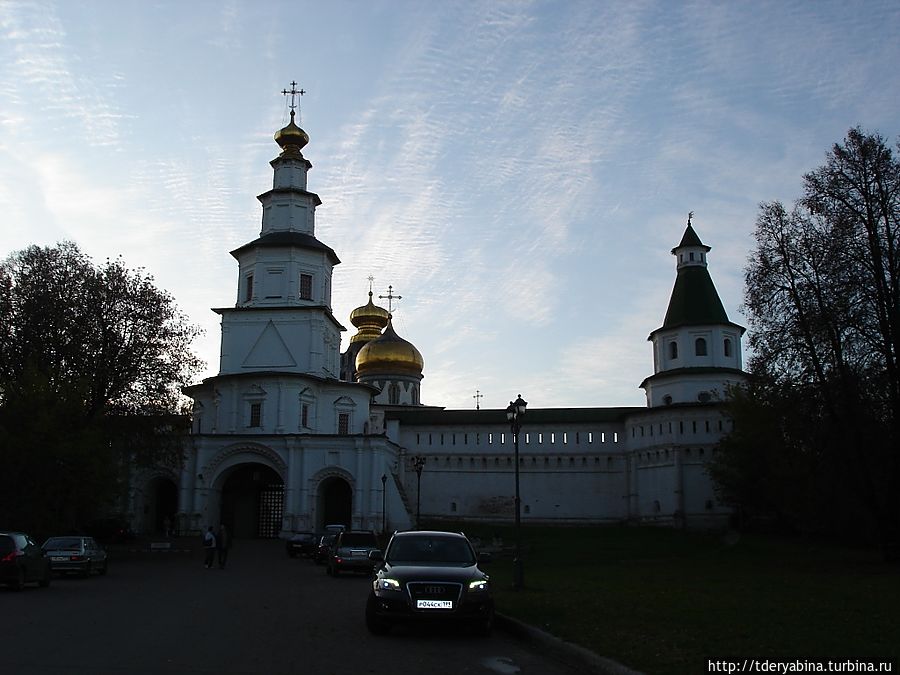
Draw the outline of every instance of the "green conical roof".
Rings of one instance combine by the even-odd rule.
[[[673,255],[679,248],[688,247],[699,247],[703,248],[708,252],[711,248],[703,244],[694,230],[690,222],[687,226],[682,239],[680,243],[677,247],[672,249]]]
[[[666,329],[686,325],[726,324],[730,323],[717,291],[705,266],[684,266],[678,272],[662,328]]]

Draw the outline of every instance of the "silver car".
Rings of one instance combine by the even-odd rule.
[[[44,557],[48,559],[51,571],[59,573],[74,572],[86,577],[95,572],[101,575],[106,575],[108,566],[107,553],[92,537],[76,535],[52,537],[46,540],[42,546]]]

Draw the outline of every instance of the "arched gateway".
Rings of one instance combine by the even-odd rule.
[[[322,481],[319,485],[317,511],[319,515],[319,526],[324,527],[325,525],[338,524],[344,525],[349,528],[352,523],[352,489],[349,483],[343,478],[339,476],[332,476]]]
[[[280,476],[268,466],[258,463],[236,464],[221,475],[219,521],[230,527],[233,536],[240,538],[271,538],[279,536],[284,508],[284,484]]]

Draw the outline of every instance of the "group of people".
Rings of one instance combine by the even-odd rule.
[[[205,568],[211,569],[216,561],[216,556],[218,556],[218,568],[224,570],[231,544],[231,537],[224,524],[219,526],[218,532],[214,532],[213,526],[209,526],[207,531],[204,536],[205,563]]]

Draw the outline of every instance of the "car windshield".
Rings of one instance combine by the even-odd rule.
[[[458,538],[423,536],[397,538],[393,541],[387,553],[386,561],[393,564],[402,563],[447,564],[472,565],[476,562],[471,548],[464,539]]]
[[[42,547],[46,550],[50,549],[61,550],[80,550],[82,541],[81,538],[75,537],[55,537],[47,540]]]

